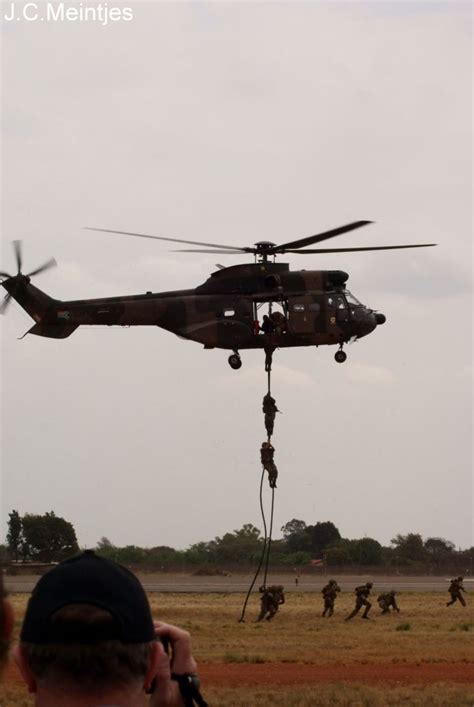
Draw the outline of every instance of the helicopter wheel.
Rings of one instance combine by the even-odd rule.
[[[336,361],[336,362],[341,363],[345,362],[347,358],[347,354],[341,349],[342,350],[337,351],[334,357]]]
[[[235,353],[231,355],[230,355],[228,359],[228,362],[230,366],[233,370],[237,370],[241,368],[242,364],[242,362],[239,354]]]

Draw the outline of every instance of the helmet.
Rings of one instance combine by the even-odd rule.
[[[459,581],[463,581],[463,577],[461,576],[459,576],[458,579]]]
[[[372,588],[373,587],[373,583],[371,582],[367,582],[366,585],[368,588]]]

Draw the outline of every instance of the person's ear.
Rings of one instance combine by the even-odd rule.
[[[26,657],[23,647],[19,645],[15,647],[13,655],[16,663],[19,669],[23,679],[28,689],[28,693],[36,693],[37,689],[37,685],[36,680],[32,673],[28,663]]]
[[[166,663],[167,668],[169,672],[169,659],[160,643],[154,641],[151,645],[150,653],[147,671],[144,680],[144,689],[147,690],[150,688],[153,681],[162,667],[162,663]]]

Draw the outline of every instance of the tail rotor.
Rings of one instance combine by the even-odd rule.
[[[0,278],[6,281],[12,281],[12,289],[9,289],[3,301],[0,306],[0,315],[3,315],[6,311],[19,286],[23,283],[28,283],[31,277],[39,274],[57,265],[56,261],[53,257],[37,268],[25,275],[22,272],[23,261],[22,246],[22,241],[18,240],[12,242],[17,268],[17,274],[13,276],[6,272],[0,270]],[[5,286],[4,282],[0,283]]]

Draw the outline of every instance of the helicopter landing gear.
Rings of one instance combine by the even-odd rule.
[[[336,362],[341,363],[345,362],[347,358],[347,354],[342,350],[342,344],[341,347],[336,353],[334,357]]]
[[[242,362],[240,356],[236,351],[235,353],[231,354],[228,359],[228,362],[230,366],[233,370],[237,370],[241,368],[242,364]]]

